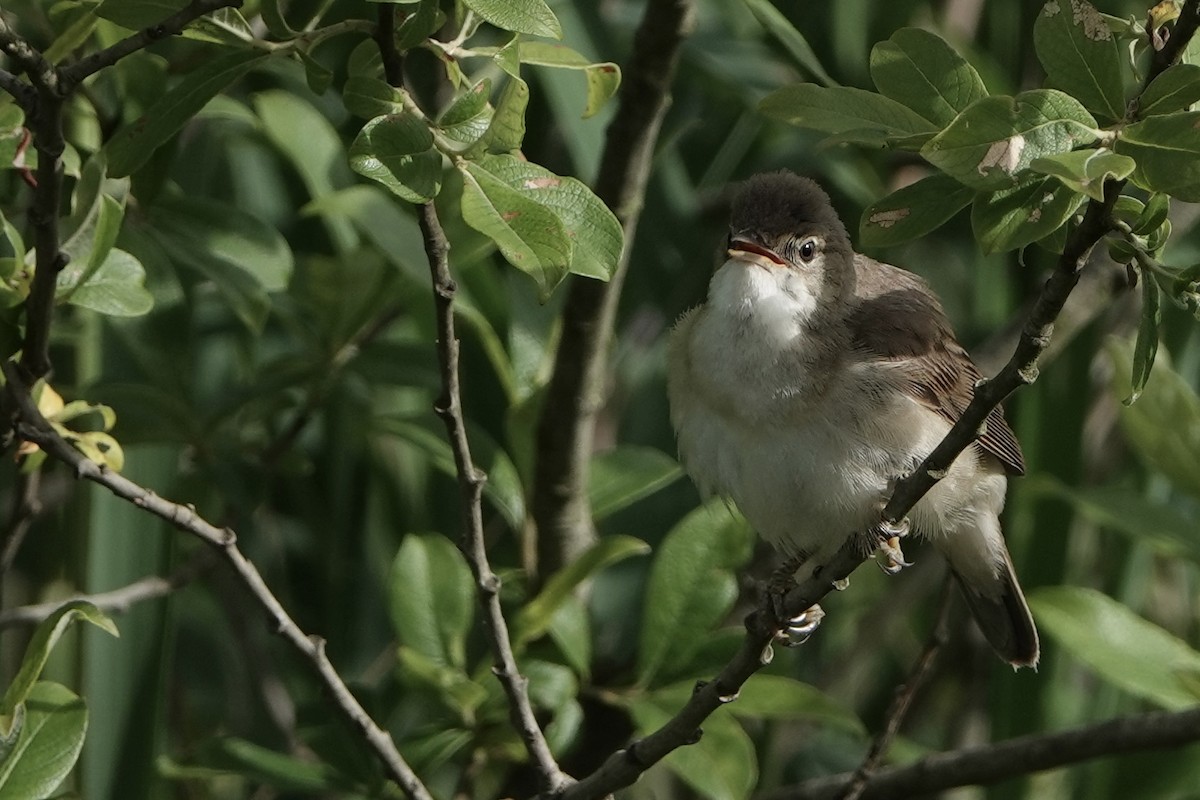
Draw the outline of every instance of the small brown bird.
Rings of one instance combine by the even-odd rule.
[[[894,480],[912,470],[936,447],[971,399],[980,373],[957,340],[936,296],[919,276],[857,254],[827,195],[815,182],[786,171],[756,176],[742,186],[733,204],[728,258],[712,277],[706,302],[682,316],[670,337],[668,392],[683,465],[704,492],[729,496],[761,535],[787,555],[820,565],[851,537],[875,529]],[[1024,474],[1024,456],[999,407],[988,418],[985,431],[911,512],[912,530],[925,537],[946,557],[980,628],[999,656],[1015,666],[1036,666],[1039,654],[1038,636],[1003,539],[998,517],[1004,504],[1008,474]]]

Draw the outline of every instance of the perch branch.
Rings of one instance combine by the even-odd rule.
[[[986,785],[1040,771],[1067,766],[1095,758],[1145,750],[1173,748],[1200,740],[1200,707],[1176,712],[1155,712],[1116,718],[1097,724],[1049,734],[1034,734],[1005,741],[934,754],[907,766],[887,768],[870,777],[864,789],[861,800],[895,800],[928,795],[956,787]],[[851,780],[849,773],[809,781],[770,793],[763,800],[834,800]]]
[[[535,716],[528,694],[528,679],[519,672],[499,598],[501,581],[491,568],[487,557],[482,517],[481,498],[486,475],[474,465],[462,412],[459,378],[459,343],[455,332],[453,306],[456,287],[449,270],[448,256],[449,246],[433,204],[427,202],[422,208],[420,222],[431,271],[438,336],[437,350],[444,389],[434,408],[445,423],[456,466],[462,501],[465,531],[461,546],[471,569],[485,618],[485,627],[495,660],[494,672],[508,697],[511,719],[536,767],[543,792],[555,792],[569,781],[556,762]]]
[[[570,561],[595,539],[587,488],[596,418],[603,402],[607,355],[621,290],[652,165],[653,152],[670,99],[669,94],[680,46],[691,25],[693,0],[650,0],[634,40],[632,55],[623,71],[617,113],[608,128],[595,190],[598,197],[614,210],[623,227],[625,244],[620,261],[608,283],[572,277],[562,316],[562,333],[537,432],[537,454],[531,508],[537,531],[538,555],[537,574],[548,575]]]
[[[412,800],[432,800],[431,795],[400,754],[388,733],[376,725],[342,680],[325,653],[325,640],[318,636],[305,634],[271,591],[254,565],[238,548],[234,531],[213,525],[198,514],[194,508],[169,501],[128,479],[91,461],[57,434],[37,408],[18,368],[10,361],[0,364],[7,382],[5,388],[19,411],[18,433],[21,438],[36,444],[50,456],[69,465],[77,476],[105,487],[115,495],[197,537],[215,549],[233,569],[238,578],[266,614],[274,630],[306,659],[316,673],[338,709],[357,730],[384,765],[388,774]]]

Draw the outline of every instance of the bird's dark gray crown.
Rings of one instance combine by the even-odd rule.
[[[825,192],[815,181],[786,170],[755,175],[740,186],[732,205],[731,228],[734,232],[753,230],[771,237],[777,237],[785,233],[819,232],[828,237],[848,241],[848,234]]]

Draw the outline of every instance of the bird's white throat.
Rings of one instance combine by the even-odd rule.
[[[762,265],[731,258],[724,263],[713,276],[709,289],[708,308],[715,314],[732,318],[750,328],[746,332],[761,335],[767,343],[782,347],[792,343],[802,332],[803,325],[817,309],[817,296],[812,286],[803,277],[784,267]]]

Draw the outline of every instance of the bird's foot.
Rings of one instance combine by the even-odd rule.
[[[776,634],[776,638],[786,647],[794,647],[804,644],[816,630],[824,617],[825,613],[819,604],[815,604],[802,613],[784,621],[783,625]]]
[[[912,566],[911,562],[907,561],[900,546],[900,539],[908,535],[910,527],[909,522],[906,518],[895,524],[885,521],[881,521],[872,532],[875,538],[875,553],[876,561],[884,572],[890,575],[894,575],[906,567]]]

